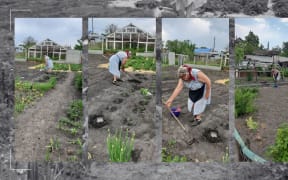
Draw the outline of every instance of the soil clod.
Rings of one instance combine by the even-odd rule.
[[[108,124],[107,120],[103,118],[105,117],[101,115],[92,114],[94,115],[90,115],[89,118],[89,123],[92,127],[97,128],[101,128],[106,125]]]
[[[217,143],[222,141],[222,140],[217,130],[215,129],[216,130],[212,129],[208,129],[204,131],[203,136],[211,143]]]

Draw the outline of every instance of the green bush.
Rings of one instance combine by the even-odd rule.
[[[134,149],[134,139],[135,135],[133,132],[132,137],[129,137],[128,130],[126,131],[125,136],[123,132],[122,134],[122,130],[121,128],[118,132],[117,129],[115,135],[111,135],[109,130],[108,129],[107,146],[110,162],[129,162],[131,158],[131,154],[133,149]]]
[[[68,110],[67,112],[67,116],[70,120],[75,121],[81,121],[83,116],[83,105],[82,100],[74,100],[70,105]]]
[[[58,63],[54,63],[53,68],[53,70],[64,70],[65,71],[69,70],[69,64]]]
[[[140,56],[135,56],[137,57],[133,57],[129,59],[125,65],[125,67],[133,67],[134,70],[150,70],[155,71],[156,69],[156,63],[154,58],[148,58]]]
[[[74,80],[74,84],[77,90],[81,92],[82,90],[82,73],[77,73]]]
[[[286,123],[284,124],[283,124],[277,129],[277,133],[276,137],[275,144],[269,147],[267,151],[268,156],[272,157],[274,161],[279,162],[288,162],[288,124]]]
[[[254,112],[256,109],[254,105],[254,99],[256,98],[258,91],[258,89],[254,88],[240,88],[235,90],[235,116],[237,117]]]
[[[253,120],[252,116],[251,116],[247,119],[246,120],[246,124],[248,128],[249,129],[253,130],[257,130],[258,127],[258,123],[257,122]]]

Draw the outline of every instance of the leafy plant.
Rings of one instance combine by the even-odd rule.
[[[70,66],[70,70],[73,71],[82,71],[82,64],[69,64]]]
[[[152,95],[147,88],[141,88],[140,91],[141,94],[145,96],[149,96]]]
[[[59,119],[59,123],[65,125],[76,128],[80,129],[82,126],[81,122],[77,121],[72,121],[69,119],[65,117],[63,117]]]
[[[134,149],[134,141],[135,133],[133,133],[131,137],[129,137],[128,130],[126,131],[125,136],[122,132],[122,128],[118,131],[117,129],[115,135],[111,135],[110,130],[108,130],[107,145],[108,152],[110,161],[115,162],[126,162],[130,161],[131,157],[132,150]]]
[[[177,156],[172,156],[167,150],[166,148],[162,148],[162,162],[187,162],[187,158],[185,156],[181,156],[175,155]]]
[[[254,103],[254,98],[255,100],[258,90],[259,89],[253,88],[240,88],[235,90],[235,116],[238,117],[242,115],[248,114],[254,112],[256,109],[253,103]]]
[[[247,119],[246,120],[246,124],[248,128],[252,130],[256,130],[258,127],[258,123],[252,119],[252,116],[251,116]]]
[[[148,58],[140,56],[135,56],[137,57],[133,57],[129,59],[125,65],[125,67],[133,67],[134,70],[150,70],[155,71],[156,69],[156,63],[154,58]]]
[[[83,115],[83,105],[82,100],[74,100],[70,105],[68,110],[67,113],[68,118],[73,121],[80,121],[82,119]]]
[[[82,90],[82,73],[77,73],[75,77],[74,84],[77,90],[81,92]]]
[[[47,150],[49,150],[49,152],[53,152],[59,150],[60,148],[60,143],[58,139],[59,138],[50,138],[50,141],[48,146],[46,146]]]
[[[266,153],[267,153],[268,156],[272,157],[274,161],[279,162],[288,162],[288,125],[287,123],[283,123],[277,130],[276,138],[275,143],[275,144],[269,147]]]

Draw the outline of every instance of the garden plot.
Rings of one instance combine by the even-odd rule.
[[[190,121],[194,116],[188,111],[187,107],[188,89],[184,88],[178,97],[174,101],[172,105],[176,107],[179,106],[182,110],[180,116],[178,117],[186,130],[185,132],[177,122],[171,115],[167,108],[163,105],[162,149],[162,161],[171,162],[187,161],[198,162],[210,162],[214,161],[221,162],[228,160],[228,134],[229,128],[228,105],[229,96],[228,91],[229,88],[227,82],[229,76],[228,72],[203,69],[203,72],[208,75],[212,83],[212,93],[211,104],[207,106],[206,110],[202,116],[202,122],[200,125],[192,127]],[[163,101],[166,101],[172,93],[177,84],[178,80],[176,77],[178,66],[167,66],[162,68],[162,93]]]
[[[256,154],[267,160],[276,161],[272,158],[266,153],[270,146],[271,146],[276,142],[276,138],[277,130],[283,123],[287,123],[288,116],[287,111],[288,98],[287,97],[288,90],[287,89],[287,85],[282,85],[277,88],[271,87],[259,87],[255,99],[252,104],[257,110],[249,114],[245,114],[235,119],[235,125],[240,135],[248,148]],[[240,156],[240,161],[247,160],[247,157]],[[287,148],[287,139],[285,143],[283,139],[282,145],[286,144]],[[252,107],[249,105],[245,105],[245,107]],[[237,105],[237,98],[235,102]],[[248,120],[248,124],[246,120]]]
[[[121,79],[125,82],[119,82],[119,87],[112,84],[113,77],[108,70],[108,58],[101,55],[89,55],[89,82],[88,103],[89,125],[89,133],[88,150],[94,161],[108,162],[109,160],[106,141],[108,134],[108,129],[112,135],[118,130],[122,128],[125,132],[127,128],[130,135],[135,133],[134,151],[132,153],[132,161],[152,161],[159,155],[156,154],[156,129],[154,116],[156,108],[155,103],[155,72],[149,71],[144,72],[140,70],[136,72],[130,70],[130,68],[126,68],[128,75],[123,73],[121,75]],[[127,64],[133,60],[129,59]]]
[[[82,108],[81,91],[78,91],[75,86],[76,78],[78,81],[78,88],[81,85],[79,75],[73,72],[52,72],[51,74],[47,74],[42,71],[30,68],[34,66],[39,64],[38,63],[28,62],[17,62],[15,66],[16,71],[15,74],[16,79],[15,84],[15,117],[14,121],[15,127],[14,155],[16,161],[45,161],[56,161],[77,160],[80,152],[82,143],[79,131],[81,125],[80,118],[74,121],[75,125],[66,124],[70,122],[64,117],[76,117],[75,114],[83,116],[81,114],[76,112],[77,109]]]

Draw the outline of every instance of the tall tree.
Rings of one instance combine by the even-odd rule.
[[[107,25],[105,29],[105,33],[108,34],[110,34],[116,32],[117,28],[118,29],[117,25],[113,24],[109,24],[111,25]]]
[[[246,45],[244,51],[245,54],[252,54],[254,50],[258,49],[259,47],[258,48],[259,44],[259,37],[251,31],[250,31],[248,35],[244,37],[246,38],[245,39]]]
[[[83,46],[82,40],[77,40],[78,44],[75,44],[74,49],[77,50],[82,50]]]
[[[195,44],[191,44],[193,43],[189,40],[186,40],[182,41],[176,40],[170,41],[172,40],[169,40],[166,42],[166,46],[169,50],[178,54],[184,54],[189,56],[191,60],[191,58],[192,58],[194,54]]]
[[[36,42],[36,41],[33,37],[29,36],[28,37],[24,39],[23,43],[23,47],[25,51],[25,54],[28,54],[28,49],[37,43]],[[27,57],[28,59],[28,56]]]

